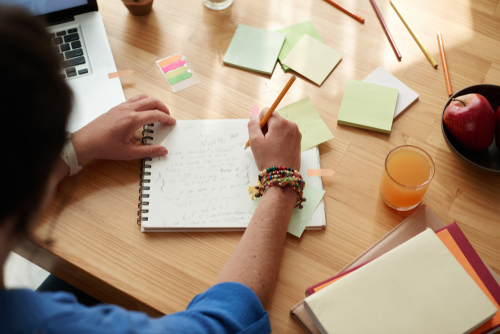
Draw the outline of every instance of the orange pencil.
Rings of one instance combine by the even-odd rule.
[[[364,23],[365,19],[359,16],[348,10],[342,6],[335,2],[331,0],[324,0],[345,13],[350,16],[362,23]]]
[[[439,31],[437,35],[440,52],[445,78],[446,83],[447,91],[449,97],[453,94],[449,72],[445,53],[442,37],[441,33]]]
[[[285,94],[286,94],[296,78],[296,76],[292,76],[287,83],[271,107],[261,121],[261,128],[263,128],[266,124],[268,120],[271,116],[283,98]],[[251,146],[249,141],[247,141],[247,142],[244,149],[246,149]]]

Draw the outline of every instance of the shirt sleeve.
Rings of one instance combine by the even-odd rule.
[[[146,334],[150,333],[215,334],[231,334],[235,333],[248,334],[258,333],[263,334],[271,332],[271,328],[269,318],[260,301],[253,291],[241,283],[227,282],[213,286],[203,293],[196,296],[184,311],[157,318],[151,318],[140,312],[128,311],[113,305],[104,305],[89,307],[76,303],[73,298],[67,298],[68,294],[59,295],[58,306],[59,312],[54,309],[49,319],[45,318],[46,329],[51,333],[137,333]],[[62,304],[67,304],[64,308]]]

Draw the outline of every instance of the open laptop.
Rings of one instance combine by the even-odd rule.
[[[74,132],[113,107],[125,101],[124,95],[119,78],[109,79],[107,74],[117,71],[106,34],[102,18],[98,11],[97,0],[0,0],[0,4],[7,4],[16,5],[26,8],[36,16],[44,16],[49,24],[48,30],[51,34],[54,50],[60,59],[61,65],[61,75],[73,90],[75,98],[73,109],[66,131]]]

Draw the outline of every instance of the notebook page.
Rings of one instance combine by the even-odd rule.
[[[240,120],[178,120],[175,126],[169,126],[157,123],[153,126],[152,143],[165,145],[169,152],[165,157],[155,157],[148,163],[152,167],[146,170],[152,174],[146,177],[150,180],[150,190],[142,193],[150,196],[143,201],[149,201],[148,212],[142,215],[149,220],[141,222],[144,228],[167,228],[171,229],[200,228],[246,228],[252,216],[247,212],[252,203],[247,187],[256,185],[258,172],[251,149],[243,150],[248,139],[247,120]],[[317,147],[302,153],[302,160],[306,168],[319,168]],[[310,183],[318,187],[322,187],[320,178],[311,178]],[[316,225],[321,225],[321,218]],[[302,174],[307,175],[304,168]],[[317,212],[312,218],[318,217]]]

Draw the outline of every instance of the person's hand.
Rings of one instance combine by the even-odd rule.
[[[261,130],[260,121],[269,108],[264,108],[259,115],[253,114],[248,124],[250,144],[257,166],[260,171],[267,168],[275,166],[281,166],[290,167],[296,170],[300,170],[300,154],[301,140],[302,136],[296,123],[287,120],[275,112],[269,119],[266,126]]]
[[[160,145],[135,145],[132,140],[137,129],[147,124],[158,122],[169,124],[175,124],[176,120],[171,116],[167,107],[156,98],[142,94],[132,98],[125,102],[113,108],[73,134],[72,139],[73,145],[77,154],[78,163],[81,164],[93,159],[122,160],[129,160],[157,156],[163,156],[168,153],[167,149]]]

